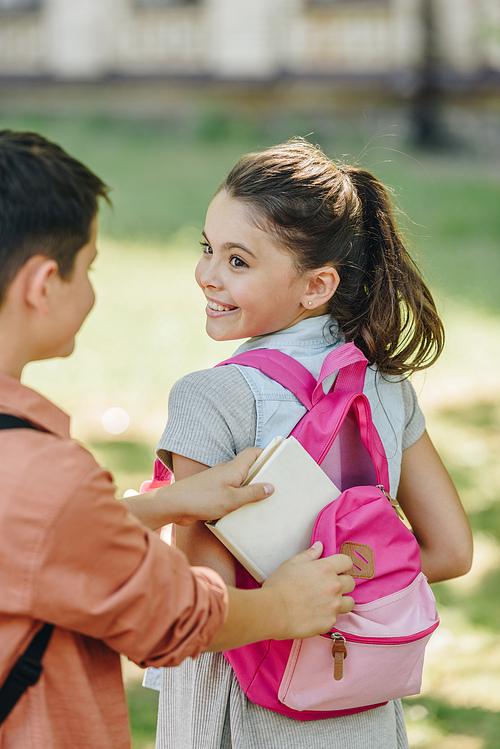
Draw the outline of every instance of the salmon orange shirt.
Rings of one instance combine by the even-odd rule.
[[[89,452],[69,437],[69,417],[50,401],[7,375],[0,373],[0,411],[28,419],[45,431],[22,429],[0,431],[0,685],[43,621],[56,625],[43,661],[44,669],[38,683],[27,691],[0,728],[0,748],[11,749],[130,749],[130,739],[119,652],[141,665],[165,666],[178,665],[186,656],[195,657],[214,636],[227,614],[227,591],[220,577],[210,569],[190,568],[184,555],[147,530],[116,500],[111,476],[99,466]]]

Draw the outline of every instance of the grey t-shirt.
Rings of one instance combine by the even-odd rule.
[[[164,464],[172,468],[172,453],[179,454],[208,466],[229,461],[244,448],[255,444],[256,424],[256,407],[253,394],[246,380],[236,366],[226,366],[191,373],[179,380],[172,388],[169,399],[169,417],[166,427],[157,447],[157,455]],[[404,419],[403,450],[415,443],[422,435],[425,429],[425,419],[419,406],[414,388],[407,379],[401,382],[405,415]]]

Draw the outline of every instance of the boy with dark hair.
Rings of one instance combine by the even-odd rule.
[[[58,275],[66,281],[71,274],[77,253],[89,241],[91,224],[97,213],[99,197],[107,200],[109,188],[91,171],[71,157],[59,146],[34,133],[26,132],[0,131],[0,174],[0,306],[3,301],[7,288],[17,272],[32,255],[40,254],[40,249],[43,243],[43,255],[58,262]]]
[[[71,355],[78,330],[94,304],[94,292],[87,273],[96,255],[97,211],[99,198],[107,199],[108,188],[100,179],[59,147],[37,134],[0,131],[0,412],[4,430],[0,432],[0,634],[0,709],[9,702],[11,684],[21,682],[12,669],[45,621],[54,625],[39,680],[25,691],[0,726],[0,744],[7,749],[126,749],[130,746],[127,715],[118,653],[123,653],[140,665],[170,666],[203,650],[229,649],[255,640],[304,637],[331,630],[337,614],[351,609],[353,579],[345,574],[352,562],[342,555],[320,560],[321,548],[311,548],[281,566],[259,591],[228,589],[215,571],[190,567],[182,553],[166,545],[152,530],[171,522],[188,525],[199,519],[215,518],[247,502],[264,498],[271,491],[263,485],[238,488],[259,451],[248,449],[231,462],[126,502],[116,501],[111,476],[99,467],[90,454],[70,438],[68,416],[41,395],[21,385],[22,370],[29,361]]]

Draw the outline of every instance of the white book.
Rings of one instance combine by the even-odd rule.
[[[206,522],[207,526],[257,581],[262,582],[284,561],[310,546],[312,531],[317,516],[324,507],[338,497],[340,493],[338,489],[300,443],[293,437],[276,437],[265,449],[251,468],[243,485],[254,483],[272,483],[276,489],[271,496],[261,501],[243,506],[220,519]]]

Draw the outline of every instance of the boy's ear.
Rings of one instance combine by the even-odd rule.
[[[58,265],[56,261],[45,256],[41,255],[35,255],[30,258],[20,271],[22,286],[25,302],[31,307],[45,314],[49,311],[50,305],[50,291],[53,278],[58,275]]]
[[[340,282],[340,277],[337,271],[333,266],[327,265],[311,272],[309,281],[306,292],[302,301],[302,305],[309,310],[313,310],[328,302],[335,292]]]

